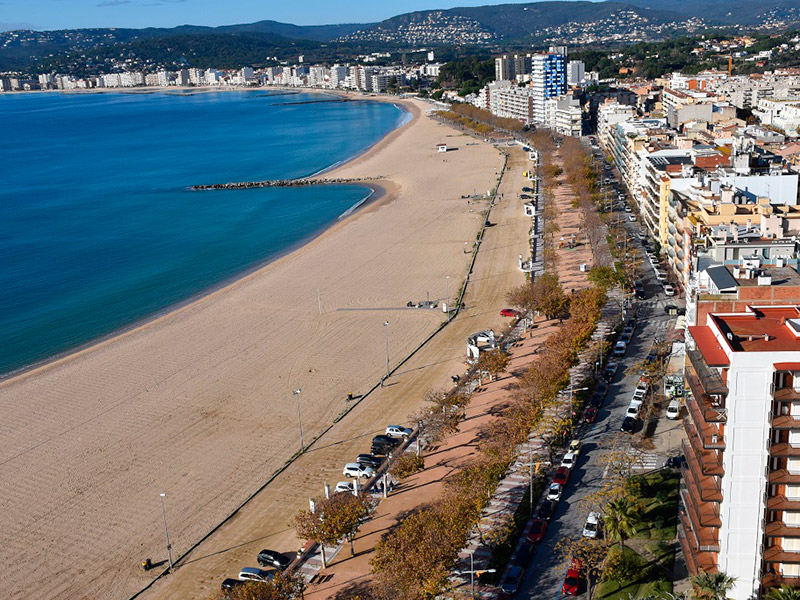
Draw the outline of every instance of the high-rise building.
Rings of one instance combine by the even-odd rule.
[[[532,55],[528,54],[524,55],[513,54],[515,55],[504,55],[495,59],[495,81],[514,81],[519,79],[523,80],[530,76],[532,67]]]
[[[533,122],[546,123],[546,101],[551,98],[566,94],[566,59],[563,54],[550,53],[533,55],[531,85],[533,92]]]
[[[584,81],[585,75],[585,64],[581,61],[569,61],[567,64],[567,86],[575,86],[580,84]]]
[[[766,588],[782,585],[800,586],[800,305],[760,306],[754,303],[741,312],[705,312],[703,321],[689,328],[686,371],[688,413],[683,420],[688,438],[683,448],[686,459],[682,478],[679,538],[690,573],[722,571],[735,579],[735,586],[726,596],[735,600],[746,600],[761,596]]]

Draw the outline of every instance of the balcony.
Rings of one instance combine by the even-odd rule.
[[[695,408],[698,417],[697,422],[705,421],[707,423],[724,423],[727,419],[724,398],[715,398],[706,393],[698,376],[687,369],[685,376],[686,381],[692,393],[693,399],[686,401],[687,405],[692,404],[696,404]]]
[[[795,577],[783,576],[777,573],[773,574],[768,573],[763,576],[761,581],[762,585],[768,588],[777,587],[784,585],[791,587],[796,587],[800,586],[800,576]],[[776,568],[779,565],[775,565]]]
[[[793,387],[785,387],[780,389],[779,389],[774,392],[773,399],[777,401],[800,401],[800,392],[796,391]]]
[[[786,442],[772,443],[769,450],[771,456],[776,457],[800,457],[800,446],[794,446]]]
[[[765,535],[768,537],[800,537],[800,527],[793,527],[787,526],[783,521],[776,521],[766,525],[765,530]]]
[[[713,528],[718,529],[721,525],[721,520],[719,514],[717,503],[708,503],[700,501],[692,497],[687,487],[683,484],[680,490],[680,494],[686,513],[693,530],[699,530],[706,528]]]
[[[715,554],[708,552],[700,552],[693,548],[688,537],[690,534],[684,531],[682,527],[678,527],[678,537],[682,548],[685,561],[690,574],[696,574],[701,571],[711,573],[717,573],[718,567]]]
[[[779,510],[800,511],[800,498],[788,498],[784,496],[774,496],[767,499],[766,507],[770,510]]]
[[[687,537],[690,547],[696,552],[719,552],[718,531],[713,528],[701,528],[698,530],[694,529],[690,521],[685,513],[680,512],[679,517],[683,530]]]
[[[783,484],[800,484],[800,473],[794,473],[790,472],[786,469],[781,469],[770,472],[769,477],[769,483],[778,485]]]
[[[800,552],[786,552],[778,545],[768,548],[764,552],[763,559],[765,562],[786,563],[800,563]]]
[[[693,402],[686,401],[686,406],[692,405],[694,410],[690,409],[690,419],[684,419],[683,423],[688,435],[697,437],[699,441],[698,450],[724,450],[726,447],[726,439],[724,435],[720,433],[720,429],[717,425],[708,423],[701,419],[696,419],[694,413],[699,411]]]
[[[793,429],[800,429],[800,415],[782,415],[778,416],[773,416],[772,423],[772,428],[780,430]]]
[[[690,442],[683,441],[684,453],[688,453],[687,460],[690,464],[689,467],[706,476],[724,476],[724,471],[722,463],[722,458],[714,451],[702,449],[702,442],[695,432],[690,431],[689,426],[686,429]]]
[[[723,498],[720,486],[714,478],[709,476],[703,476],[698,472],[691,470],[686,464],[682,468],[682,473],[685,486],[693,499],[696,498],[703,502],[722,502]]]
[[[728,395],[728,389],[721,376],[718,371],[709,367],[699,350],[688,350],[686,354],[694,370],[698,380],[705,394],[712,395]]]

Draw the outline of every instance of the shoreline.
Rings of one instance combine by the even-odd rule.
[[[335,229],[358,217],[362,211],[380,206],[372,206],[389,196],[386,189],[390,184],[385,180],[380,179],[375,181],[348,184],[369,190],[365,197],[325,226],[268,258],[260,260],[245,269],[223,279],[207,288],[140,318],[127,325],[120,327],[63,351],[51,355],[33,363],[0,374],[0,387],[19,378],[28,377],[52,366],[63,363],[88,352],[119,337],[123,337],[167,318],[209,297],[256,275],[273,264],[302,250]],[[380,139],[347,159],[337,162],[306,178],[313,179],[354,164],[389,144],[400,132],[409,126],[420,116],[413,105],[394,104],[405,113],[394,128],[390,130]],[[59,91],[63,90],[36,90],[24,93]]]

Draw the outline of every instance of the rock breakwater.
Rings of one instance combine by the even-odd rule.
[[[270,187],[294,187],[320,185],[335,185],[359,183],[365,183],[379,180],[385,177],[374,177],[348,178],[304,178],[280,180],[270,180],[246,182],[232,182],[216,184],[211,184],[191,186],[191,190],[199,191],[206,190],[219,190],[248,189]]]

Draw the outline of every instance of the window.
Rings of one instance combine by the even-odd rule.
[[[789,552],[800,552],[800,538],[790,538],[786,537],[782,539],[782,543],[781,545],[784,551]]]
[[[791,446],[795,447],[800,446],[800,430],[789,430],[789,437],[788,441]]]
[[[787,469],[789,473],[794,474],[800,474],[800,458],[789,458],[787,462]]]
[[[800,485],[786,485],[785,492],[785,496],[790,499],[800,498]]]
[[[780,563],[779,570],[782,576],[787,577],[800,577],[800,564],[788,564]]]
[[[784,523],[788,526],[795,527],[800,527],[800,512],[792,511],[783,511],[783,519]]]
[[[792,402],[791,407],[791,415],[795,418],[800,418],[800,402]],[[800,378],[796,380],[796,381],[800,381]]]

